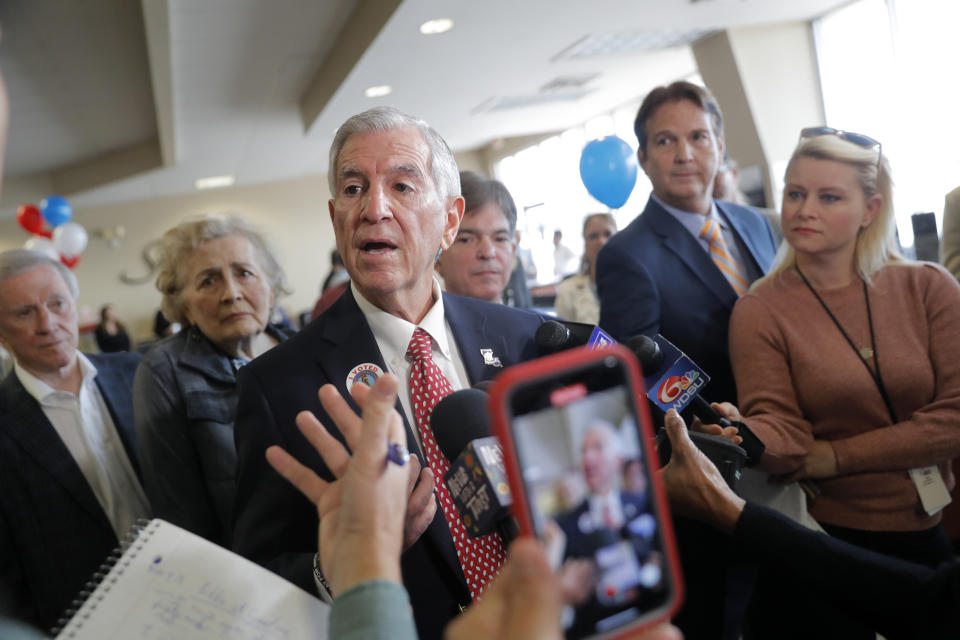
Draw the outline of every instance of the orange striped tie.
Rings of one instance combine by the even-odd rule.
[[[708,241],[710,254],[713,261],[725,276],[731,286],[739,296],[744,295],[749,288],[749,284],[740,271],[738,265],[728,252],[719,225],[715,219],[709,217],[705,222],[699,234],[700,238],[704,238]]]

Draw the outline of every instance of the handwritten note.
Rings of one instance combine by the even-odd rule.
[[[329,608],[318,599],[259,566],[195,535],[161,520],[152,521],[69,623],[57,637],[75,640],[114,638],[156,640],[278,640],[300,638],[326,638]]]

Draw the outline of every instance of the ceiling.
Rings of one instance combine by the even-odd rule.
[[[12,216],[17,205],[59,192],[79,208],[193,192],[197,178],[231,173],[243,185],[326,172],[327,152],[335,129],[349,116],[377,104],[393,104],[432,123],[455,151],[473,150],[499,139],[560,130],[637,98],[654,85],[695,71],[687,43],[712,31],[730,27],[810,19],[849,0],[483,0],[1,0],[0,62],[11,97],[11,119],[1,217]],[[441,35],[423,36],[417,31],[421,22],[438,17],[452,18],[455,28]],[[363,96],[367,86],[391,84],[392,94],[374,99]]]

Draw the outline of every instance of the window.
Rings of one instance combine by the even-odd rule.
[[[495,177],[504,183],[516,202],[522,247],[530,248],[537,271],[537,281],[543,284],[555,282],[553,256],[553,235],[556,228],[563,232],[563,243],[579,255],[583,250],[582,231],[583,218],[589,213],[609,211],[607,207],[589,195],[580,178],[579,166],[582,149],[588,141],[609,135],[616,135],[628,143],[635,152],[638,144],[633,131],[633,122],[642,99],[641,95],[636,101],[595,117],[582,124],[502,159],[494,165]],[[629,199],[621,208],[612,212],[620,230],[642,211],[652,188],[643,171],[638,168],[637,182]],[[685,79],[702,84],[699,73]]]
[[[940,228],[945,194],[960,184],[960,129],[952,125],[960,95],[960,86],[952,79],[953,63],[960,59],[960,41],[956,36],[956,25],[960,20],[960,3],[937,0],[861,0],[825,16],[814,24],[827,125],[835,128],[862,132],[881,141],[892,167],[894,186],[894,204],[901,243],[906,247],[913,246],[912,213],[934,211]]]

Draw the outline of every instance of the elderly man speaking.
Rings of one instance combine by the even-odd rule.
[[[327,311],[296,336],[241,370],[236,435],[239,462],[234,535],[234,549],[308,589],[323,583],[323,568],[315,564],[317,510],[266,463],[264,453],[269,445],[279,445],[329,480],[333,474],[296,427],[295,420],[318,420],[333,436],[343,439],[317,399],[318,386],[331,383],[357,409],[348,392],[353,383],[368,383],[388,371],[401,380],[396,406],[405,423],[406,445],[423,464],[409,500],[402,569],[421,639],[440,637],[445,624],[481,593],[502,562],[503,544],[497,535],[474,539],[466,535],[440,478],[448,464],[436,443],[429,418],[436,401],[453,391],[491,378],[508,366],[537,356],[533,335],[543,320],[537,314],[442,293],[433,273],[436,257],[454,241],[464,209],[455,159],[443,139],[427,124],[387,106],[351,117],[338,129],[330,153],[330,214],[338,247],[351,278],[350,289]]]

